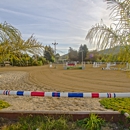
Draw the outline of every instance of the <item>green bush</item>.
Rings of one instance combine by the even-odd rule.
[[[129,115],[130,113],[130,98],[103,98],[105,99],[101,99],[100,102],[106,109],[112,109],[112,110],[121,112],[123,115],[126,111]]]
[[[39,67],[40,66],[44,65],[43,64],[41,60],[39,61],[38,62]]]
[[[7,102],[0,100],[0,109],[6,108],[10,106]]]
[[[86,130],[101,130],[101,126],[105,124],[105,121],[101,118],[100,118],[96,115],[95,114],[91,114],[89,118],[86,118],[82,120],[77,121],[77,125],[85,129]]]
[[[3,130],[103,130],[101,129],[105,130],[105,128],[108,129],[117,129],[117,127],[122,130],[125,129],[125,128],[122,123],[122,122],[118,122],[118,124],[120,123],[120,125],[117,126],[117,125],[110,124],[109,122],[105,122],[105,120],[104,120],[96,115],[97,114],[90,114],[90,116],[81,120],[73,121],[72,120],[71,116],[66,117],[64,116],[59,117],[55,118],[51,116],[52,117],[42,116],[32,116],[32,115],[25,117],[20,118],[17,122],[13,122],[11,123],[9,122],[5,124],[4,122],[4,126],[0,125],[0,128]],[[128,118],[128,121],[130,121],[130,118]],[[1,124],[1,119],[0,122]]]
[[[76,126],[77,125],[71,124],[69,124],[69,121],[63,117],[57,118],[59,119],[54,119],[53,117],[49,117],[43,116],[45,117],[39,116],[33,116],[31,115],[25,118],[20,118],[18,122],[14,124],[12,124],[8,126],[4,126],[2,130],[75,130]]]

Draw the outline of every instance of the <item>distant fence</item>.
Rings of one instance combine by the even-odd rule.
[[[130,93],[95,93],[97,92],[89,93],[82,93],[78,92],[80,93],[74,92],[44,92],[40,91],[42,92],[30,91],[16,91],[4,90],[0,90],[0,95],[10,95],[25,96],[34,96],[49,97],[62,97],[77,98],[113,98],[120,97],[124,98],[126,97],[130,97]]]

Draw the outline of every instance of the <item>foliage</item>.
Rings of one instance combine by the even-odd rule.
[[[107,98],[100,100],[100,103],[107,109],[111,109],[115,111],[120,111],[121,113],[125,113],[126,112],[130,114],[130,98],[112,98],[108,99]]]
[[[77,121],[77,125],[82,127],[83,128],[87,130],[101,130],[101,126],[106,122],[101,118],[100,118],[96,115],[95,114],[91,114],[89,118],[86,118],[82,120]]]
[[[118,45],[123,46],[130,45],[130,34],[129,36],[130,30],[130,1],[128,0],[106,0],[108,5],[108,9],[112,10],[111,11],[110,15],[110,19],[114,21],[110,26],[111,27],[107,27],[103,22],[103,20],[101,20],[101,23],[97,24],[90,29],[86,37],[86,40],[89,40],[90,43],[92,43],[96,44],[97,48],[102,49],[108,48],[112,48]],[[130,57],[123,57],[126,58],[124,59],[129,61]],[[123,53],[122,56],[124,56]],[[127,52],[126,53],[127,55]]]
[[[0,109],[6,108],[10,106],[7,102],[0,100]]]
[[[74,49],[70,47],[69,50],[68,57],[70,61],[77,61],[78,59],[78,54],[77,50],[74,50]]]
[[[45,46],[44,55],[44,56],[46,59],[46,60],[50,62],[54,62],[55,58],[54,54],[54,50],[49,46]]]
[[[49,117],[43,116],[45,117],[39,116],[35,116],[30,115],[30,116],[25,117],[27,118],[20,118],[18,122],[14,124],[8,126],[4,126],[3,129],[4,130],[34,130],[38,129],[39,130],[75,130],[76,125],[73,123],[74,124],[69,124],[69,121],[63,117],[61,116],[60,118],[56,119],[52,118],[54,117]]]
[[[60,57],[60,54],[58,52],[55,56],[56,61],[58,61]]]
[[[71,116],[62,116],[55,118],[57,117],[49,116],[49,117],[42,115],[44,116],[33,116],[31,115],[24,117],[19,118],[19,120],[11,122],[10,121],[10,120],[4,118],[0,118],[0,126],[2,130],[98,130],[111,128],[115,129],[119,128],[120,129],[125,129],[123,125],[118,125],[118,126],[114,124],[114,125],[108,122],[108,123],[106,122],[101,118],[94,114],[90,114],[89,118],[85,118],[81,120],[73,121],[72,120]]]
[[[85,45],[80,45],[78,53],[78,59],[81,63],[82,59],[82,51],[83,53],[83,60],[84,62],[86,58],[88,53],[88,49],[86,45],[84,44]]]
[[[73,49],[73,48],[70,47],[68,51],[68,59],[71,61],[77,61],[77,60],[81,62],[82,61],[82,57],[84,62],[85,61],[88,53],[88,49],[86,45],[84,44],[85,45],[80,45],[79,50],[78,51]],[[83,52],[83,53],[82,54],[82,52]],[[82,56],[83,54],[83,57]]]
[[[118,60],[124,62],[129,62],[130,64],[130,45],[126,45],[122,47],[118,55]]]
[[[2,24],[1,22],[0,27],[0,32],[1,30],[0,37],[0,62],[3,62],[8,60],[13,61],[14,59],[20,62],[21,62],[21,53],[23,56],[23,52],[25,54],[41,54],[42,51],[43,53],[43,49],[44,47],[40,44],[42,43],[37,42],[37,41],[34,37],[33,35],[29,37],[26,41],[22,39],[22,37],[20,31],[11,25],[5,22]]]
[[[41,59],[39,62],[38,60],[38,64],[39,66],[43,65]]]
[[[119,60],[118,55],[108,54],[103,54],[100,56],[100,60],[103,62],[118,62]]]
[[[22,53],[18,53],[20,54],[16,56],[19,58],[13,57],[12,58],[10,57],[9,56],[8,61],[10,61],[10,65],[15,66],[28,66],[39,65],[43,65],[47,63],[46,59],[42,56],[37,55],[33,55],[32,57],[27,54]],[[3,64],[5,63],[3,62],[2,62]]]

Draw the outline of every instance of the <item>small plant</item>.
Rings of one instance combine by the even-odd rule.
[[[73,123],[69,124],[69,122],[67,118],[61,116],[60,118],[56,119],[53,118],[55,117],[51,117],[43,116],[45,117],[39,116],[34,116],[30,115],[30,116],[20,118],[18,122],[14,124],[7,126],[5,126],[1,129],[4,130],[75,130],[76,125]]]
[[[6,108],[10,106],[7,102],[0,100],[0,109]]]
[[[112,109],[112,110],[121,112],[121,114],[127,113],[130,114],[130,98],[107,98],[109,99],[105,98],[101,100],[100,99],[100,103],[107,109]]]
[[[69,127],[67,122],[68,122],[65,118],[61,117],[60,118],[56,120],[52,118],[47,118],[47,119],[46,123],[42,124],[41,125],[39,128],[39,130],[69,130]]]
[[[89,118],[86,118],[82,120],[77,121],[77,125],[82,127],[83,128],[87,130],[101,130],[101,126],[106,122],[101,118],[100,118],[96,115],[95,114],[91,114]]]
[[[129,123],[130,125],[130,116],[128,116],[127,119],[127,123]]]

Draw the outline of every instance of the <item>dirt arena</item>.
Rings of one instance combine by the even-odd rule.
[[[27,91],[36,91],[55,92],[53,91],[60,92],[84,92],[82,93],[89,92],[130,92],[130,80],[129,73],[124,71],[114,70],[102,70],[102,67],[94,68],[93,69],[92,64],[87,64],[85,70],[65,70],[63,69],[63,65],[57,65],[57,66],[56,70],[54,67],[50,68],[49,65],[42,66],[36,67],[1,67],[0,70],[0,90]],[[11,110],[45,110],[72,111],[106,111],[106,109],[101,106],[99,102],[100,99],[88,98],[68,98],[44,97],[40,97],[18,96],[12,96],[0,95],[0,100],[3,100],[8,102],[11,106],[2,110],[2,111]]]
[[[129,73],[124,71],[114,70],[104,70],[100,69],[103,67],[93,68],[91,63],[88,66],[87,64],[85,70],[65,70],[63,69],[63,65],[57,65],[57,68],[50,68],[48,65],[39,67],[6,67],[0,68],[0,72],[7,71],[24,71],[29,73],[29,75],[28,79],[32,82],[38,85],[40,88],[43,87],[50,91],[71,92],[126,92],[130,91],[130,80]]]

